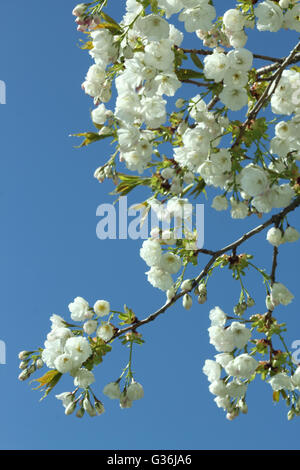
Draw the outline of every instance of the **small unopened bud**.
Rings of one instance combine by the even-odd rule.
[[[72,13],[73,15],[78,17],[83,15],[86,9],[86,6],[83,2],[82,4],[79,4],[73,9]]]
[[[29,355],[31,355],[31,352],[27,351],[23,351],[19,353],[18,357],[20,360],[24,360],[28,358]]]
[[[266,306],[269,311],[273,311],[275,307],[271,299],[271,296],[269,295],[267,295],[266,300]]]
[[[246,403],[244,402],[246,401],[240,400],[238,404],[238,406],[240,410],[243,414],[247,414],[248,412],[248,407]]]
[[[237,304],[234,308],[234,313],[237,315],[242,315],[245,311],[247,308],[247,304],[244,302]]]
[[[290,410],[289,411],[287,415],[287,418],[288,420],[292,420],[293,419],[295,415],[295,411],[292,409]]]
[[[132,406],[132,401],[127,397],[126,392],[123,392],[120,399],[120,405],[121,409],[131,408]]]
[[[190,310],[191,306],[192,308],[192,302],[193,304],[192,298],[189,294],[185,294],[183,297],[183,306],[186,310]]]
[[[184,106],[185,102],[185,100],[180,98],[176,100],[175,106],[178,108],[182,108]]]
[[[248,297],[247,302],[247,306],[250,307],[254,306],[255,305],[255,301],[252,297]]]
[[[44,363],[42,359],[38,359],[35,364],[37,369],[41,369],[44,365]]]
[[[204,304],[207,300],[207,295],[201,295],[203,294],[199,295],[197,299],[199,304]]]
[[[169,289],[166,294],[167,296],[167,300],[170,301],[174,298],[175,294],[175,290],[173,287]]]
[[[103,403],[99,401],[95,401],[95,409],[98,415],[100,415],[104,413],[105,409]]]
[[[65,412],[66,415],[70,415],[75,411],[76,407],[76,402],[72,402],[66,407]]]
[[[181,290],[183,291],[187,290],[191,290],[193,284],[193,280],[189,279],[185,280],[184,280],[181,285]]]
[[[76,413],[76,417],[81,418],[83,417],[85,412],[84,407],[83,409],[82,407],[78,409]]]
[[[22,381],[24,381],[29,378],[30,374],[29,374],[27,369],[24,370],[19,374],[18,379]]]
[[[19,366],[20,369],[23,370],[27,368],[28,362],[29,361],[22,361]]]

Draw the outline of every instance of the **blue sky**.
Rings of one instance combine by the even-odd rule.
[[[100,241],[96,236],[96,209],[99,204],[112,201],[110,183],[99,184],[93,178],[93,172],[111,152],[109,144],[101,143],[79,150],[73,147],[79,143],[68,134],[92,129],[89,112],[92,107],[92,100],[83,93],[80,87],[91,61],[89,55],[78,48],[79,38],[71,12],[76,2],[54,0],[41,4],[36,0],[16,0],[7,6],[6,19],[1,28],[1,79],[7,83],[7,104],[0,106],[2,149],[0,180],[0,206],[2,223],[0,253],[1,298],[0,337],[7,344],[7,365],[0,365],[1,429],[1,449],[299,449],[299,420],[287,422],[285,404],[273,405],[271,387],[258,378],[249,388],[248,399],[249,413],[232,422],[227,422],[223,411],[216,407],[202,371],[204,360],[213,357],[215,351],[208,341],[208,311],[217,304],[230,313],[240,293],[229,272],[218,272],[209,284],[208,301],[204,306],[195,305],[188,313],[178,305],[142,330],[146,344],[135,348],[134,365],[137,380],[144,384],[145,398],[128,410],[120,410],[118,403],[104,398],[106,412],[102,417],[80,419],[65,416],[60,404],[52,394],[40,404],[40,392],[31,390],[32,385],[17,380],[19,362],[17,356],[20,350],[41,346],[50,327],[49,318],[52,313],[68,317],[67,304],[79,294],[92,303],[100,297],[109,300],[115,309],[121,309],[125,302],[142,318],[160,306],[165,296],[147,283],[144,274],[146,265],[139,257],[140,240]],[[205,247],[213,249],[232,241],[247,229],[258,224],[260,220],[233,221],[227,213],[215,213],[206,199],[200,199],[205,205]],[[297,33],[282,31],[278,34],[264,33],[251,33],[247,47],[258,53],[282,56],[297,42]],[[98,369],[96,391],[99,398],[104,384],[118,377],[121,369],[127,362],[128,351],[115,342],[113,350]],[[281,248],[278,277],[297,295],[299,246],[288,244]],[[277,318],[288,323],[287,345],[300,338],[299,319],[299,297],[287,308],[278,308]],[[260,265],[270,271],[272,250],[263,233],[242,248],[253,255]],[[250,275],[248,285],[257,301],[252,313],[264,313],[264,289],[259,278]],[[57,393],[71,389],[73,380],[66,378],[57,386]],[[117,2],[120,15],[124,2],[113,0],[107,11],[114,16]],[[233,1],[217,2],[219,7],[226,2],[226,10],[234,5]],[[289,222],[297,227],[297,216],[292,214]],[[197,94],[197,89],[190,88],[191,95]]]

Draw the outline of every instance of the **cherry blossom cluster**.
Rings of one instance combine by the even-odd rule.
[[[135,381],[132,371],[132,345],[144,343],[138,328],[153,320],[181,298],[185,310],[191,309],[194,293],[200,306],[207,301],[209,279],[219,267],[229,269],[242,288],[231,317],[217,307],[210,311],[209,341],[218,352],[213,360],[206,360],[203,370],[210,382],[209,389],[214,396],[217,406],[226,410],[228,420],[247,412],[246,395],[248,386],[258,374],[272,386],[274,402],[281,396],[290,408],[288,416],[300,415],[300,373],[287,350],[282,336],[286,324],[279,324],[273,315],[277,307],[289,305],[295,296],[276,277],[278,250],[284,242],[297,242],[300,237],[298,230],[288,224],[287,215],[300,206],[300,122],[299,69],[295,65],[300,59],[300,45],[295,46],[285,58],[266,57],[246,49],[247,30],[278,32],[281,28],[299,32],[300,5],[294,0],[260,1],[244,0],[218,18],[212,0],[126,0],[126,13],[118,23],[104,11],[108,0],[100,0],[76,6],[73,11],[79,31],[85,32],[87,40],[83,47],[93,59],[81,87],[95,102],[90,117],[97,131],[78,134],[85,137],[83,145],[111,138],[115,152],[93,174],[100,183],[109,177],[113,182],[116,196],[126,195],[140,186],[148,187],[150,195],[140,204],[145,214],[152,209],[160,222],[174,220],[174,229],[154,228],[140,248],[140,256],[149,268],[146,274],[151,285],[166,293],[167,300],[163,307],[143,320],[137,319],[132,310],[124,306],[124,312],[111,310],[109,302],[99,299],[92,308],[81,296],[68,305],[72,321],[82,324],[76,327],[55,314],[51,318],[52,326],[43,347],[36,351],[23,351],[20,355],[22,371],[19,378],[25,380],[45,365],[50,371],[37,380],[47,396],[64,374],[72,376],[75,390],[57,395],[68,415],[76,411],[76,416],[103,414],[104,407],[91,388],[95,380],[94,369],[111,349],[114,340],[119,339],[129,350],[129,361],[119,378],[104,387],[103,394],[119,401],[121,408],[128,408],[145,394],[142,385]],[[197,228],[184,226],[184,238],[176,237],[176,224],[191,221],[193,211],[191,201],[193,197],[201,198],[207,186],[216,190],[210,206],[217,211],[229,210],[233,219],[262,216],[276,209],[282,211],[234,243],[218,251],[197,248]],[[241,243],[268,227],[266,239],[273,247],[272,271],[269,275],[252,261],[253,255],[237,252]],[[266,313],[244,316],[255,303],[247,288],[245,278],[249,269],[254,269],[263,280],[266,290]],[[198,265],[200,252],[211,257],[200,273],[185,279],[185,270]],[[195,49],[184,48],[186,33],[193,33]],[[268,104],[276,120],[261,115]],[[256,59],[270,61],[271,65],[258,68]],[[284,351],[274,348],[274,337],[282,342]],[[115,315],[120,319],[119,327],[112,323]],[[240,112],[245,112],[245,122],[239,121]],[[266,355],[267,361],[258,360],[258,355]],[[183,87],[191,92],[183,93]],[[173,16],[176,26],[170,20]]]

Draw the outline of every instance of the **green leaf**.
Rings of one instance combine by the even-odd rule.
[[[280,395],[280,391],[274,391],[273,394],[273,401],[275,402],[279,402]]]
[[[204,77],[203,73],[195,71],[191,69],[177,69],[176,72],[176,74],[179,80],[184,80],[188,79],[201,78],[203,79]]]
[[[196,53],[191,53],[191,58],[193,62],[196,66],[202,70],[204,67],[201,61]]]
[[[77,148],[81,148],[97,141],[103,140],[104,139],[108,137],[110,137],[114,135],[113,133],[103,134],[105,135],[99,135],[98,133],[88,132],[84,132],[86,133],[72,134],[73,137],[83,137],[85,138],[81,145],[76,147]]]
[[[39,383],[39,386],[33,389],[36,390],[44,387],[45,391],[44,395],[41,399],[41,401],[48,396],[48,395],[51,391],[56,385],[62,376],[62,373],[61,373],[56,370],[53,370],[49,371],[43,376],[37,379],[32,380]]]

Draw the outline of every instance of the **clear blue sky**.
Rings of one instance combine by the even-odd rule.
[[[295,449],[299,448],[299,420],[287,422],[285,404],[273,405],[271,387],[258,378],[249,388],[248,396],[249,414],[228,423],[223,411],[217,408],[208,389],[208,382],[202,371],[203,361],[216,353],[208,340],[208,311],[218,304],[229,314],[238,297],[238,286],[233,283],[229,272],[219,272],[209,284],[209,300],[204,306],[195,305],[188,313],[179,305],[143,329],[145,345],[135,350],[134,365],[137,379],[145,386],[145,398],[128,410],[120,410],[118,403],[104,398],[106,412],[102,417],[80,419],[65,416],[62,406],[52,394],[40,404],[40,392],[31,390],[32,384],[18,382],[18,351],[41,346],[50,327],[49,317],[53,312],[67,317],[67,305],[77,295],[83,296],[92,303],[99,297],[109,300],[115,309],[121,309],[125,301],[141,318],[154,311],[164,300],[164,294],[150,286],[144,276],[145,264],[138,256],[141,241],[99,241],[96,236],[96,209],[99,204],[110,201],[111,183],[98,184],[93,178],[94,169],[103,162],[111,150],[108,144],[97,144],[81,150],[73,149],[78,142],[68,134],[92,129],[89,114],[93,102],[79,88],[91,61],[89,55],[78,48],[79,37],[70,12],[76,2],[53,0],[49,2],[15,0],[6,4],[0,35],[1,79],[7,83],[7,104],[0,106],[1,134],[0,208],[2,221],[0,252],[1,297],[0,338],[7,343],[7,365],[0,365],[1,430],[0,449]],[[205,247],[213,249],[233,240],[245,230],[260,222],[256,218],[243,222],[231,220],[228,212],[220,214],[212,210],[209,203],[201,199],[205,204]],[[283,56],[297,41],[297,33],[282,31],[278,34],[265,33],[251,34],[247,46],[255,52]],[[288,244],[281,247],[279,277],[294,293],[298,295],[299,245]],[[106,383],[117,378],[127,359],[127,350],[115,342],[113,351],[98,369],[96,390],[100,398],[102,388]],[[278,318],[288,323],[287,343],[300,338],[299,315],[299,296],[290,307],[278,309]],[[270,270],[272,251],[263,234],[243,247],[245,251],[254,253],[260,264]],[[248,286],[255,294],[257,303],[252,313],[264,313],[264,289],[259,278],[249,276]],[[112,0],[107,13],[121,15],[124,1]],[[72,389],[72,379],[67,377],[57,386],[57,393]],[[217,5],[233,6],[233,1],[217,1]],[[297,226],[297,216],[293,215],[289,221]],[[197,94],[197,89],[191,88],[190,93]]]

